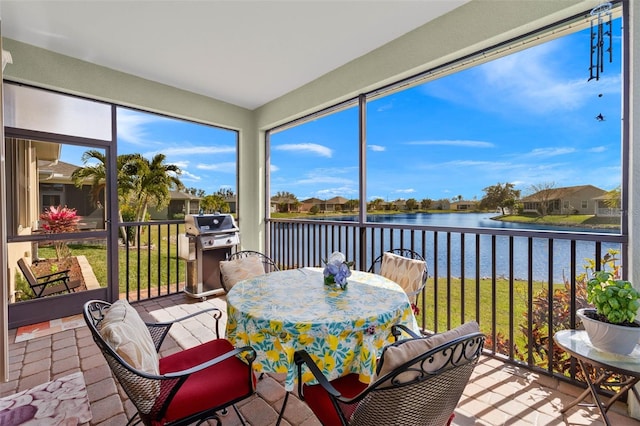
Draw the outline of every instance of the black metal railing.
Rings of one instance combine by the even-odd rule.
[[[125,222],[120,225],[119,270],[119,289],[121,296],[130,301],[135,301],[177,293],[183,290],[185,281],[186,261],[179,258],[179,234],[184,233],[184,220],[165,220],[146,222]]]
[[[418,320],[423,329],[432,332],[444,331],[472,319],[477,321],[488,337],[485,347],[490,354],[507,361],[526,365],[531,369],[566,379],[568,375],[575,377],[575,371],[557,371],[558,359],[549,360],[547,354],[554,354],[552,334],[559,329],[576,327],[575,312],[584,299],[581,295],[581,284],[589,271],[587,265],[600,269],[604,253],[617,253],[614,258],[622,267],[627,240],[624,235],[599,232],[534,231],[497,228],[461,228],[319,220],[269,219],[269,254],[282,269],[310,266],[321,266],[333,251],[340,251],[361,270],[367,270],[372,261],[383,252],[392,248],[405,248],[417,251],[427,259],[429,278],[422,296]]]
[[[361,270],[367,270],[375,258],[390,248],[409,248],[422,254],[427,261],[429,279],[420,300],[419,326],[430,332],[441,332],[473,319],[477,321],[488,338],[485,348],[489,354],[505,361],[525,366],[532,370],[564,379],[575,378],[575,363],[570,371],[564,371],[557,365],[566,364],[547,355],[562,356],[549,337],[558,329],[576,327],[575,311],[585,301],[581,291],[587,264],[599,270],[604,255],[609,252],[618,253],[614,257],[623,270],[627,239],[624,235],[595,232],[538,231],[482,228],[460,228],[374,223],[280,219],[270,219],[268,223],[269,243],[266,250],[282,270],[310,265],[320,267],[333,251],[340,251]],[[179,256],[179,234],[184,232],[184,221],[155,221],[150,222],[128,222],[120,225],[128,236],[119,249],[120,275],[120,292],[131,301],[153,298],[183,291],[187,264]]]

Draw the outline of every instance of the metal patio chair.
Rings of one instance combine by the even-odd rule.
[[[96,343],[104,356],[112,372],[138,411],[126,424],[164,425],[169,426],[200,424],[209,419],[215,419],[221,426],[220,413],[225,414],[229,406],[233,407],[244,426],[245,422],[234,404],[253,395],[255,391],[256,379],[251,367],[257,353],[250,347],[234,348],[228,340],[219,337],[219,321],[223,313],[217,308],[206,309],[170,322],[156,323],[144,323],[136,311],[123,299],[112,304],[94,299],[86,303],[83,310],[84,318]],[[172,325],[205,313],[213,316],[217,338],[194,347],[160,358],[157,353]]]
[[[308,353],[304,350],[295,352],[295,360],[298,367],[298,392],[323,425],[358,425],[439,426],[450,424],[454,416],[454,411],[458,403],[482,352],[485,336],[478,331],[477,323],[471,322],[447,332],[427,337],[420,337],[400,325],[394,326],[393,333],[399,337],[401,329],[413,338],[398,341],[384,348],[377,367],[377,377],[368,385],[358,381],[358,373],[352,373],[331,381],[327,380]],[[303,370],[308,370],[318,384],[303,384]]]
[[[418,303],[418,299],[426,284],[428,276],[428,269],[424,257],[412,249],[396,248],[387,251],[375,259],[369,268],[368,272],[379,274],[399,284],[405,291],[411,302],[414,313],[419,314]]]
[[[225,261],[220,262],[220,283],[227,293],[238,281],[271,272],[279,270],[275,262],[269,257],[261,252],[249,250],[245,250],[236,252],[228,256]]]
[[[25,261],[24,258],[20,258],[17,263],[21,271],[28,283],[36,298],[39,298],[51,295],[65,293],[69,293],[73,292],[82,285],[81,280],[70,280],[69,270],[64,270],[49,274],[40,276],[36,276],[33,271]]]

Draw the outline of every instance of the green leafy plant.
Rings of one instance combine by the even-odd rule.
[[[629,281],[615,278],[613,273],[606,271],[596,271],[593,277],[587,283],[587,300],[594,305],[598,314],[601,316],[599,319],[605,318],[607,322],[614,324],[634,323],[637,311],[640,306],[640,294]]]

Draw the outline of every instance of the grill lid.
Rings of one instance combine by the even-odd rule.
[[[187,234],[194,235],[238,232],[239,230],[236,225],[233,217],[229,214],[205,214],[201,215],[185,215],[185,230]]]

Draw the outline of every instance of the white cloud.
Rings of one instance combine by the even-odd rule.
[[[462,169],[472,167],[477,167],[489,170],[493,170],[507,168],[512,167],[512,164],[507,162],[484,161],[478,160],[454,160],[448,162],[428,164],[425,168],[428,169],[433,169],[437,168],[450,169],[458,168]]]
[[[431,140],[429,141],[414,141],[406,142],[407,145],[432,145],[455,146],[465,147],[482,148],[492,148],[496,146],[493,143],[484,141],[464,140]]]
[[[333,153],[332,149],[322,145],[313,143],[300,143],[298,144],[286,144],[273,146],[272,149],[278,151],[286,151],[306,153],[311,153],[316,154],[323,157],[331,158]]]
[[[273,173],[277,172],[281,169],[277,166],[272,164],[270,166],[270,172]]]
[[[416,192],[415,189],[411,188],[406,188],[408,189],[397,189],[393,191],[396,193],[414,193]]]
[[[376,110],[377,112],[381,112],[392,109],[393,108],[393,104],[392,102],[388,102],[384,104],[378,106]]]
[[[574,111],[584,106],[595,96],[620,93],[621,83],[618,75],[601,77],[597,84],[587,81],[588,69],[584,67],[584,76],[573,69],[567,69],[566,62],[561,60],[565,49],[575,48],[575,46],[566,44],[562,39],[558,40],[529,48],[518,53],[505,56],[462,72],[452,77],[457,84],[453,85],[449,79],[447,84],[437,81],[423,86],[425,94],[484,111],[519,113],[524,112],[539,115],[555,113],[559,111]]]
[[[219,163],[207,164],[201,163],[196,166],[197,169],[202,170],[214,171],[224,173],[236,173],[236,162],[223,162]]]
[[[184,170],[182,170],[182,174],[178,177],[182,180],[189,181],[201,181],[201,177]]]
[[[120,142],[127,142],[136,145],[149,145],[148,133],[146,130],[145,126],[153,123],[161,121],[160,117],[154,114],[142,114],[122,108],[118,109],[117,124],[117,137]]]
[[[523,156],[530,157],[536,157],[538,158],[543,157],[545,158],[557,156],[571,154],[575,153],[576,150],[574,148],[552,147],[546,148],[536,148]]]
[[[604,146],[597,146],[599,147],[595,147],[588,149],[588,152],[595,153],[599,153],[604,152],[608,149]]]
[[[174,156],[201,155],[232,154],[236,152],[235,147],[229,146],[217,146],[205,145],[203,146],[168,147],[157,151],[147,152],[142,155],[146,157],[152,157],[159,153],[165,154],[167,157]]]
[[[386,149],[386,147],[380,145],[376,145],[372,144],[367,146],[369,147],[368,148],[373,151],[375,152],[379,152],[387,150]]]
[[[357,190],[351,187],[347,186],[342,186],[344,187],[327,188],[319,190],[315,192],[315,197],[322,199],[327,199],[339,196],[347,198],[351,195],[357,194]]]
[[[350,184],[354,182],[351,179],[338,177],[334,175],[335,176],[329,175],[319,175],[317,176],[310,177],[303,179],[299,179],[295,181],[295,184],[303,185],[314,184]]]
[[[185,169],[188,168],[190,162],[188,160],[185,160],[181,161],[175,161],[170,164],[172,164],[180,168],[184,172]]]

